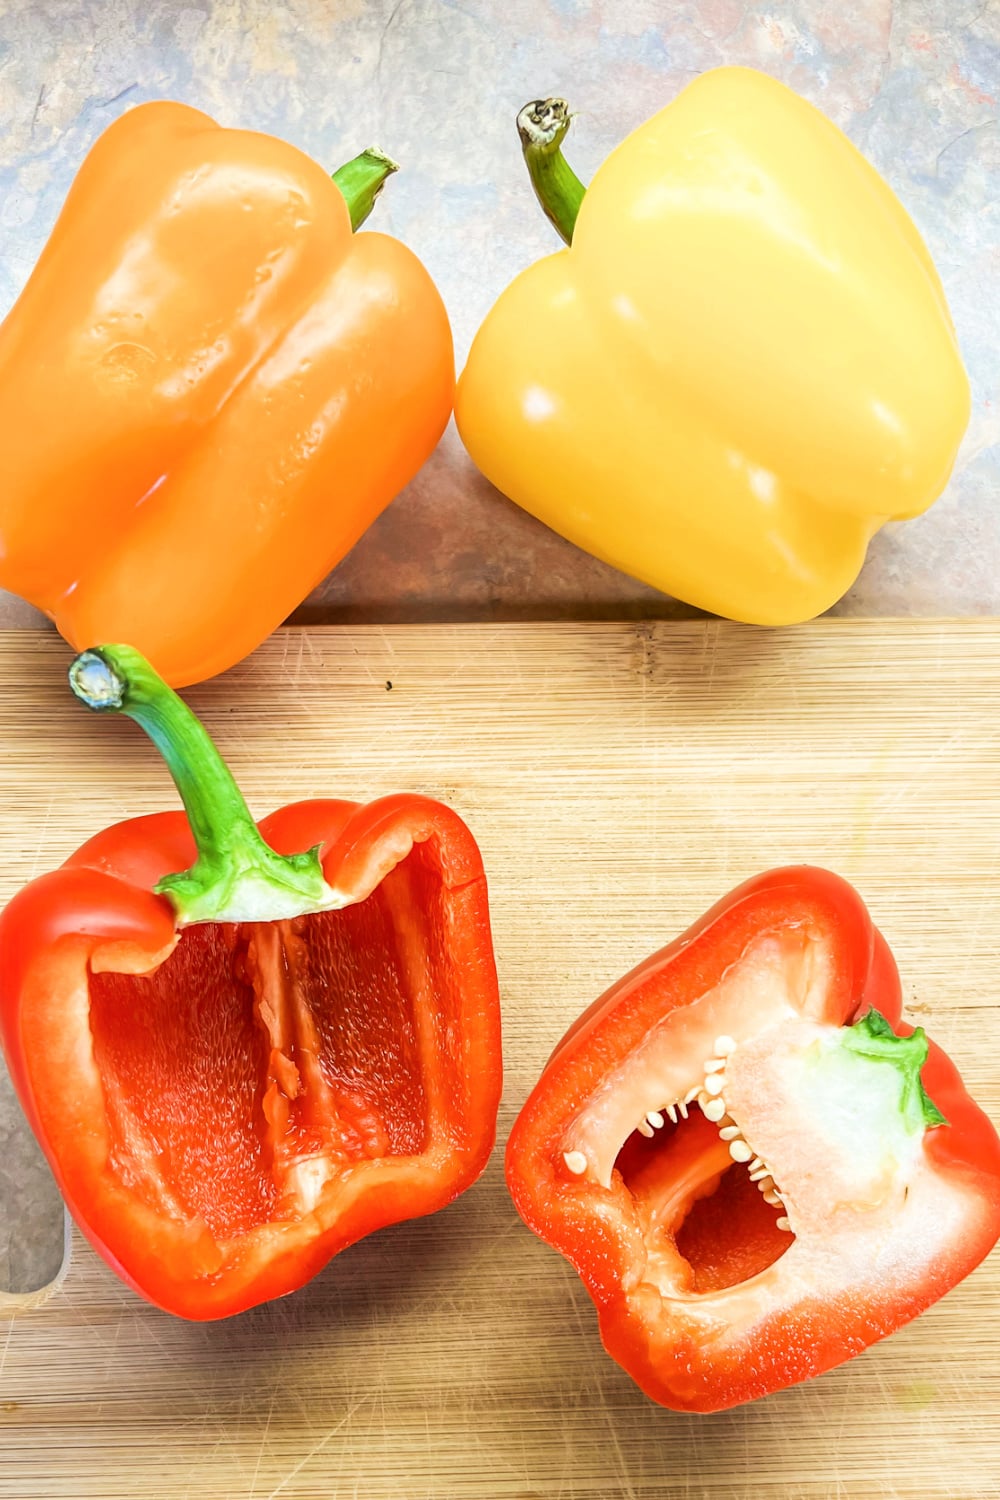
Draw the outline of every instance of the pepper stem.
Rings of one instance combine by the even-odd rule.
[[[370,147],[332,173],[332,179],[345,199],[350,215],[352,231],[356,231],[369,216],[387,178],[399,169],[398,164],[376,147]]]
[[[530,102],[517,114],[516,121],[524,158],[536,196],[550,222],[567,245],[571,244],[577,217],[587,189],[562,156],[561,145],[572,121],[567,102],[559,97]]]
[[[158,675],[142,655],[129,646],[117,644],[86,650],[71,663],[68,676],[73,693],[93,711],[124,714],[138,723],[162,754],[184,805],[197,849],[197,860],[188,870],[165,876],[154,888],[174,905],[179,927],[199,922],[271,921],[344,905],[344,900],[325,881],[317,849],[282,857],[265,842],[229,770],[202,724],[184,702]]]
[[[912,1132],[947,1124],[947,1119],[930,1098],[921,1080],[921,1073],[929,1052],[927,1037],[923,1027],[916,1027],[907,1038],[897,1035],[881,1013],[872,1007],[853,1027],[844,1029],[840,1039],[845,1048],[870,1060],[889,1063],[897,1069],[901,1085],[900,1108],[908,1129]]]

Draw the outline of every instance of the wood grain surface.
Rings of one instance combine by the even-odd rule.
[[[477,834],[489,874],[504,1011],[506,1075],[500,1142],[563,1027],[615,977],[685,926],[738,880],[784,861],[823,863],[856,883],[899,958],[909,1012],[954,1054],[974,1095],[1000,1118],[1000,622],[834,622],[770,634],[715,622],[283,630],[244,665],[188,694],[229,758],[255,811],[315,793],[366,799],[393,789],[415,789],[453,803]],[[808,1385],[716,1417],[679,1416],[653,1406],[601,1351],[591,1306],[571,1269],[520,1225],[504,1189],[499,1149],[483,1180],[438,1216],[381,1232],[341,1255],[302,1293],[218,1325],[187,1325],[152,1310],[123,1288],[77,1237],[64,1283],[42,1306],[0,1320],[0,1497],[181,1500],[522,1499],[909,1497],[1000,1497],[1000,1255],[915,1323],[848,1365]],[[164,770],[134,725],[87,716],[64,688],[67,649],[50,634],[0,636],[0,894],[5,898],[107,822],[176,803]]]

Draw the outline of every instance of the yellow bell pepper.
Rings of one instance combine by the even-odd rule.
[[[614,151],[585,192],[559,151],[570,117],[561,99],[527,106],[517,119],[536,194],[570,246],[530,267],[503,293],[475,338],[457,393],[456,415],[462,439],[476,464],[509,497],[587,551],[665,592],[729,618],[769,625],[803,621],[830,607],[858,576],[870,538],[887,521],[919,515],[945,487],[969,416],[969,388],[939,277],[917,230],[886,183],[826,117],[779,82],[747,68],[724,68],[704,74]]]

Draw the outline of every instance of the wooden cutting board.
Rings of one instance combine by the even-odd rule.
[[[284,630],[241,667],[189,694],[230,760],[256,812],[312,793],[365,798],[409,788],[452,802],[477,834],[489,874],[504,1011],[506,1075],[500,1142],[562,1028],[606,985],[746,876],[786,861],[821,862],[856,882],[898,956],[910,1012],[957,1058],[971,1091],[1000,1120],[1000,622],[833,622],[771,633],[712,622]],[[218,1325],[186,1325],[143,1305],[75,1237],[65,1281],[43,1306],[0,1322],[0,1496],[250,1500],[404,1497],[408,1500],[660,1497],[958,1497],[1000,1496],[1000,1253],[919,1321],[837,1372],[749,1407],[712,1417],[676,1415],[653,1406],[601,1351],[590,1303],[570,1268],[522,1227],[505,1193],[499,1150],[477,1187],[437,1217],[383,1231],[340,1256],[303,1293]],[[86,715],[63,686],[67,651],[53,636],[16,633],[0,638],[0,894],[4,899],[107,822],[175,803],[165,773],[135,727]]]

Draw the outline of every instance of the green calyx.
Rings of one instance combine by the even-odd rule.
[[[398,164],[376,147],[370,147],[332,174],[332,179],[345,199],[350,214],[352,231],[356,231],[365,221],[370,214],[387,178],[398,170]]]
[[[567,245],[571,244],[577,218],[587,189],[569,166],[562,154],[561,145],[572,119],[567,102],[559,97],[529,102],[517,115],[516,122],[524,158],[537,199],[550,222]]]
[[[917,1027],[907,1038],[897,1035],[881,1013],[872,1008],[852,1027],[844,1028],[838,1039],[840,1046],[850,1052],[874,1062],[889,1064],[897,1071],[900,1087],[899,1105],[905,1128],[911,1134],[948,1123],[946,1118],[929,1097],[921,1081],[921,1073],[928,1056],[928,1043],[924,1028]]]
[[[74,694],[95,712],[124,714],[140,725],[162,754],[184,804],[197,849],[197,860],[188,870],[165,876],[154,889],[172,902],[180,926],[201,922],[240,922],[277,920],[344,905],[344,898],[325,882],[317,848],[289,856],[280,855],[264,841],[232,776],[204,727],[182,699],[159,677],[145,658],[128,645],[108,645],[82,652],[69,667],[69,681]]]

